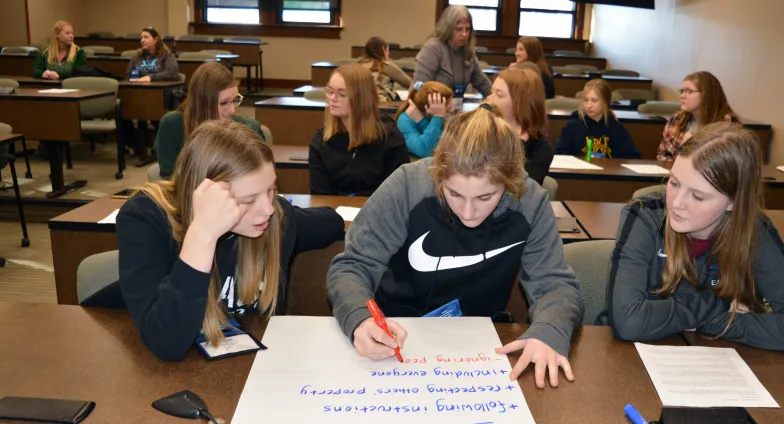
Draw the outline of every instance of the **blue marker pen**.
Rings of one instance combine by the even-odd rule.
[[[633,405],[629,404],[624,407],[624,411],[626,415],[631,421],[634,424],[648,424],[648,421],[645,420],[639,412],[635,409]]]

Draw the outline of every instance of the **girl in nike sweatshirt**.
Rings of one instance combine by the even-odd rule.
[[[536,379],[538,387],[544,387],[545,369],[550,366],[550,385],[557,385],[557,368],[562,366],[568,380],[574,379],[567,358],[573,329],[581,324],[584,309],[575,275],[565,261],[554,215],[545,191],[527,175],[523,168],[523,147],[517,134],[489,104],[472,111],[456,115],[447,124],[433,157],[402,166],[386,180],[364,205],[346,235],[345,251],[334,258],[327,276],[327,291],[335,317],[361,356],[380,359],[394,355],[393,347],[405,342],[406,330],[392,320],[387,322],[396,339],[385,335],[372,320],[365,303],[373,297],[388,316],[421,317],[446,304],[458,305],[463,315],[490,317],[505,309],[516,274],[531,304],[531,326],[518,340],[498,349],[500,354],[524,349],[510,376],[515,380],[530,362],[536,363]]]
[[[784,350],[784,246],[777,230],[762,211],[761,154],[756,137],[735,124],[720,121],[702,128],[683,144],[673,163],[666,192],[636,200],[624,209],[611,262],[606,312],[599,316],[598,322],[612,325],[615,336],[623,340],[642,341],[670,337],[691,329],[706,335],[720,337],[763,349]],[[768,314],[764,301],[773,309]]]
[[[578,156],[584,158],[588,155],[587,148],[591,146],[590,156],[595,158],[640,159],[641,156],[629,132],[618,120],[610,108],[612,90],[608,82],[602,79],[593,79],[586,84],[583,91],[583,99],[578,111],[574,112],[566,125],[560,133],[555,149],[555,154]]]

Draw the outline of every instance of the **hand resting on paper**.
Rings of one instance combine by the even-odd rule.
[[[387,325],[394,338],[389,337],[375,322],[372,318],[368,318],[357,327],[354,331],[354,346],[357,352],[360,356],[367,357],[376,360],[386,359],[395,355],[394,348],[398,346],[402,349],[405,340],[407,336],[406,330],[395,321],[387,319]]]
[[[553,387],[558,387],[558,372],[559,367],[563,368],[567,380],[574,381],[574,377],[568,359],[554,351],[550,346],[537,339],[530,338],[528,339],[516,340],[500,348],[496,348],[496,353],[507,354],[522,349],[523,351],[520,357],[510,373],[510,380],[516,380],[520,376],[530,363],[535,364],[535,381],[538,388],[545,388],[545,373],[549,372],[550,385]]]

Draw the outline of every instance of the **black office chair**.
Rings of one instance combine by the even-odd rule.
[[[13,185],[20,221],[22,227],[23,237],[21,243],[22,247],[30,247],[30,242],[26,225],[18,179],[15,166],[15,156],[8,153],[8,147],[7,146],[0,146],[0,171],[8,165],[11,171]],[[5,258],[0,257],[0,267],[4,267],[6,263]],[[7,188],[3,187],[3,191]],[[0,182],[3,180],[0,177]]]

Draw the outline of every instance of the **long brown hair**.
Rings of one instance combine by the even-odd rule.
[[[699,126],[702,127],[715,122],[728,120],[739,122],[734,112],[731,108],[719,80],[712,73],[705,71],[699,71],[686,76],[683,80],[692,82],[701,93],[702,97],[699,109]],[[678,121],[675,122],[676,136],[686,131],[693,116],[690,112],[686,112],[681,115]]]
[[[186,142],[191,131],[204,121],[219,119],[218,106],[220,92],[224,90],[238,85],[238,82],[227,67],[217,62],[207,62],[198,67],[191,78],[188,88],[188,95],[180,108],[183,114],[184,132]]]
[[[714,289],[719,297],[734,300],[756,312],[762,312],[763,308],[755,289],[754,268],[757,252],[757,235],[762,218],[763,198],[761,168],[762,163],[759,144],[754,134],[743,129],[740,125],[721,121],[702,128],[683,144],[676,158],[690,158],[694,167],[714,188],[732,201],[732,209],[721,216],[719,223],[711,235],[712,245],[708,253],[708,263],[718,260],[721,283]],[[666,216],[665,249],[667,260],[662,276],[662,288],[657,292],[666,295],[672,295],[683,278],[695,285],[699,284],[694,262],[689,256],[688,247],[690,242],[687,234],[675,232],[670,225],[669,216]],[[737,310],[733,309],[728,328]]]
[[[436,25],[435,31],[430,38],[436,38],[443,42],[448,44],[454,33],[455,28],[461,19],[467,19],[471,28],[468,40],[463,47],[465,54],[465,59],[471,61],[475,56],[475,49],[476,37],[471,14],[467,7],[462,5],[451,5],[444,10]]]
[[[146,32],[152,36],[152,37],[157,38],[155,50],[152,55],[156,57],[161,57],[165,54],[170,51],[163,41],[163,38],[159,34],[155,28],[151,27],[147,27],[140,32]],[[138,56],[143,56],[145,53],[143,47],[136,51]]]
[[[612,101],[612,89],[607,81],[601,78],[590,80],[584,87],[583,92],[583,96],[587,95],[590,91],[594,91],[602,101],[603,119],[605,124],[609,126],[609,115],[616,119],[617,118],[613,111],[609,108]],[[586,120],[582,101],[578,109],[578,115],[584,124]]]
[[[429,104],[428,96],[432,93],[439,93],[446,100],[447,104],[453,99],[454,95],[452,89],[442,83],[434,81],[429,81],[422,84],[418,91],[414,86],[420,82],[413,85],[409,92],[408,97],[422,114],[425,115],[426,111],[425,107]],[[403,113],[405,112],[409,105],[408,102],[404,102],[395,114],[395,121]]]
[[[384,49],[388,47],[387,43],[381,37],[371,37],[366,43],[364,47],[364,54],[358,63],[372,62],[371,70],[374,70],[378,72],[377,80],[380,82],[383,77],[383,69],[386,59],[386,57]]]
[[[546,116],[545,105],[545,96],[543,84],[540,74],[534,70],[529,68],[520,68],[522,69],[505,70],[501,71],[497,77],[502,79],[508,86],[510,95],[514,105],[514,112],[515,118],[523,131],[528,133],[531,138],[538,138],[544,129]]]
[[[518,39],[518,44],[522,44],[527,54],[527,61],[535,64],[542,74],[552,76],[544,55],[544,50],[540,40],[536,37],[526,36]]]
[[[234,181],[265,166],[274,166],[273,152],[252,129],[243,124],[231,121],[206,121],[194,130],[191,141],[184,146],[178,157],[171,181],[149,182],[139,190],[152,198],[166,214],[174,239],[181,245],[192,221],[193,213],[193,193],[206,177],[217,182]],[[274,313],[278,294],[278,284],[280,272],[280,255],[282,212],[274,201],[275,213],[270,217],[268,229],[257,239],[238,235],[236,272],[235,277],[239,299],[245,304],[251,305],[259,296],[259,310],[268,317]],[[207,305],[203,322],[203,331],[210,343],[216,346],[223,337],[220,326],[229,324],[218,300],[220,295],[220,277],[218,273],[217,264],[213,264],[210,280]],[[259,282],[263,282],[260,295]]]
[[[338,133],[349,131],[349,151],[357,147],[377,141],[385,137],[385,130],[381,122],[375,83],[369,70],[360,64],[348,64],[339,67],[333,71],[332,75],[338,74],[344,78],[349,102],[349,119],[351,128],[345,128],[341,120],[330,113],[329,101],[325,109],[325,119],[323,137],[324,143]]]
[[[58,36],[65,26],[69,26],[73,27],[69,22],[62,20],[55,22],[52,28],[52,33],[47,47],[43,53],[46,57],[49,64],[53,64],[58,63],[58,59],[60,52]],[[75,43],[72,43],[65,60],[69,62],[74,62],[78,47]]]
[[[448,121],[433,154],[433,162],[429,168],[441,205],[447,210],[446,200],[443,195],[442,182],[455,174],[466,176],[486,177],[493,184],[502,184],[507,194],[516,199],[520,199],[525,193],[524,164],[525,160],[523,146],[514,130],[503,118],[499,111],[487,103],[470,112],[457,114]]]

